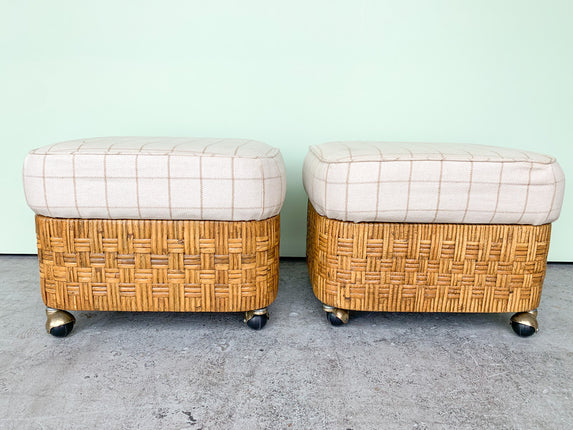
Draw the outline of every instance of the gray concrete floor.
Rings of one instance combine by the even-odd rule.
[[[67,339],[57,339],[45,334],[36,257],[0,257],[0,429],[77,429],[106,428],[171,429],[438,429],[569,429],[573,427],[573,265],[549,265],[539,314],[540,332],[529,339],[518,338],[510,329],[507,314],[436,314],[354,313],[348,326],[336,328],[329,325],[311,290],[304,260],[282,260],[279,296],[270,309],[272,318],[266,328],[258,333],[244,326],[240,314],[167,314],[78,312],[75,330]]]

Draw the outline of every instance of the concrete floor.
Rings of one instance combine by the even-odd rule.
[[[163,314],[78,312],[75,330],[67,339],[53,338],[45,333],[36,257],[0,257],[0,322],[3,329],[0,338],[0,429],[91,429],[95,428],[182,429],[483,429],[569,429],[573,427],[573,265],[549,265],[539,316],[540,332],[527,340],[515,336],[508,325],[508,314],[478,315],[354,313],[349,325],[337,328],[330,326],[311,290],[304,260],[282,260],[279,296],[270,309],[272,318],[265,329],[256,333],[242,324],[242,314]]]

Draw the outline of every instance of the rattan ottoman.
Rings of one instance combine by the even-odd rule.
[[[276,297],[278,285],[280,224],[279,215],[285,196],[285,168],[279,149],[257,141],[233,139],[124,137],[108,137],[63,142],[31,151],[25,159],[23,177],[27,202],[35,214],[42,297],[47,308],[47,331],[56,336],[66,336],[72,329],[75,319],[68,311],[245,312],[245,320],[251,328],[262,329],[268,318],[267,308]]]
[[[517,313],[511,319],[513,329],[521,336],[528,336],[537,331],[536,309],[540,301],[549,246],[551,222],[559,217],[564,191],[564,175],[554,157],[519,150],[481,145],[365,142],[334,142],[311,147],[304,162],[303,177],[305,189],[309,197],[307,243],[307,257],[312,288],[334,326],[348,322],[349,311]]]

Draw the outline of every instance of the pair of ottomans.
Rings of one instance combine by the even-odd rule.
[[[278,290],[280,222],[279,215],[286,193],[285,167],[279,149],[252,140],[120,137],[68,141],[31,151],[24,162],[24,187],[28,203],[35,212],[42,295],[47,308],[47,331],[56,336],[67,336],[75,323],[69,310],[210,312],[245,312],[245,320],[251,328],[262,329],[268,318],[267,307],[274,301]],[[513,330],[524,337],[537,331],[536,313],[546,268],[551,222],[559,217],[564,191],[564,175],[554,158],[536,153],[480,145],[361,142],[339,142],[312,146],[304,162],[303,181],[309,198],[308,213],[307,254],[312,287],[333,326],[348,322],[348,310],[427,312],[517,312],[512,319]]]

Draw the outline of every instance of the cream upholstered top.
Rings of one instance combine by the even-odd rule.
[[[69,141],[47,146],[31,151],[25,158],[23,176],[25,193],[28,204],[38,214],[52,217],[71,218],[153,219],[234,220],[260,220],[279,214],[285,197],[286,183],[284,163],[279,149],[253,140],[235,139],[149,137],[104,137]]]
[[[507,148],[468,144],[402,143],[380,142],[332,142],[310,147],[303,166],[303,182],[310,201],[320,215],[345,221],[364,222],[460,223],[505,224],[542,224],[554,221],[560,214],[564,190],[564,175],[555,157]]]

